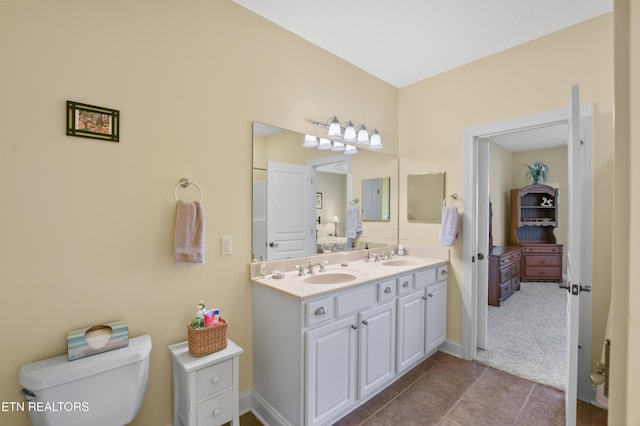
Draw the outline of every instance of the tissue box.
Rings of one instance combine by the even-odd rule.
[[[68,360],[70,361],[101,353],[128,346],[129,341],[127,324],[123,321],[112,322],[74,330],[68,332]]]

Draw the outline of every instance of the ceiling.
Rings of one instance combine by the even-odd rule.
[[[607,13],[613,11],[613,0],[338,0],[232,0],[246,8],[390,84],[400,88],[496,53]]]
[[[496,53],[607,13],[613,11],[613,0],[357,0],[232,0],[240,5],[311,42],[365,71],[398,88],[406,86]],[[510,151],[521,151],[566,145],[568,127],[564,124],[491,137],[491,141]]]

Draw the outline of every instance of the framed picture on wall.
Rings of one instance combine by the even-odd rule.
[[[316,194],[316,209],[322,209],[322,193],[318,192]]]
[[[67,101],[67,110],[66,119],[67,135],[106,140],[108,141],[119,142],[119,111],[117,110],[70,101]]]

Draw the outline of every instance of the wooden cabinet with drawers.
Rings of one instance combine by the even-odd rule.
[[[488,301],[488,304],[494,306],[500,306],[500,303],[512,295],[515,291],[520,289],[521,248],[518,246],[495,246],[490,250],[489,257]]]
[[[562,266],[563,246],[558,244],[523,244],[522,249],[522,262],[521,281],[526,282],[535,282],[539,281],[550,282],[557,282],[562,281]]]
[[[511,227],[510,231],[511,245],[522,245],[521,282],[557,282],[562,281],[562,266],[563,246],[556,243],[554,231],[558,224],[558,210],[559,206],[558,189],[543,184],[535,184],[519,189],[511,189]]]

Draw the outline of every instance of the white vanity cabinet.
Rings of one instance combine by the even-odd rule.
[[[413,292],[397,299],[398,320],[397,361],[397,370],[399,374],[408,370],[427,355],[435,351],[446,339],[447,270],[447,264],[441,266],[415,272]]]
[[[254,385],[254,399],[253,410],[270,425],[300,425],[315,426],[332,424],[383,389],[399,377],[400,373],[424,359],[428,352],[427,339],[438,341],[446,317],[436,319],[436,315],[446,315],[446,305],[442,309],[429,311],[431,305],[427,295],[439,303],[443,296],[432,287],[443,283],[446,304],[446,277],[440,284],[436,280],[438,267],[447,266],[440,264],[384,277],[350,287],[303,298],[263,285],[253,285]],[[434,323],[441,324],[429,331],[426,320],[432,314]]]

